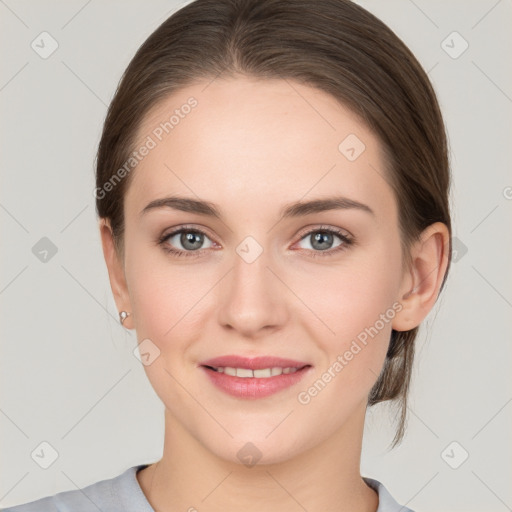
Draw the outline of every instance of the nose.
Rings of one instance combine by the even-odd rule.
[[[242,336],[249,338],[256,338],[267,335],[274,330],[279,330],[287,321],[289,312],[287,307],[287,303],[290,293],[283,281],[285,281],[273,264],[264,250],[253,262],[235,253],[233,259],[233,267],[226,277],[220,282],[221,290],[219,299],[218,318],[221,325],[225,328],[236,331]]]

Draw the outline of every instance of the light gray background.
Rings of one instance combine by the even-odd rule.
[[[137,337],[119,326],[101,250],[94,208],[93,161],[106,109],[122,72],[141,43],[182,1],[54,1],[0,0],[0,32],[2,52],[0,87],[2,144],[1,159],[0,219],[2,230],[2,260],[0,280],[1,333],[1,445],[0,506],[9,506],[116,476],[131,465],[156,461],[161,455],[163,443],[163,407],[133,353]],[[367,0],[358,2],[388,24],[415,53],[434,83],[446,120],[452,152],[454,233],[459,251],[444,292],[421,329],[412,386],[408,430],[404,443],[392,452],[386,450],[394,432],[385,405],[369,411],[362,458],[361,474],[382,480],[397,500],[418,511],[503,511],[512,509],[511,462],[512,384],[510,374],[512,292],[510,266],[512,260],[511,217],[512,208],[511,141],[512,86],[510,61],[512,1]],[[44,60],[31,47],[31,42],[45,30],[60,44],[56,52]],[[42,469],[30,455],[46,440],[59,454],[49,469]],[[470,45],[456,60],[446,53],[441,43],[456,30]],[[42,237],[48,237],[59,251],[44,263],[31,250]],[[457,36],[444,42],[458,52],[464,42]],[[460,463],[464,449],[470,457],[455,470],[446,463]]]

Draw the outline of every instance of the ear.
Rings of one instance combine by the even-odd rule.
[[[450,235],[446,224],[437,222],[427,227],[422,233],[411,249],[411,265],[404,273],[399,293],[398,300],[402,306],[401,310],[396,314],[392,323],[393,330],[404,331],[410,330],[418,326],[428,314],[436,302],[449,261]]]
[[[110,284],[118,312],[125,311],[130,314],[123,323],[123,327],[129,329],[133,329],[133,319],[132,312],[124,270],[124,266],[120,256],[117,252],[115,245],[111,227],[108,219],[100,219],[99,224],[100,233],[104,256],[108,271]]]

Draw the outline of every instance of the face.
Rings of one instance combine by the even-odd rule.
[[[386,180],[379,140],[359,119],[324,92],[285,80],[258,80],[242,77],[195,84],[167,98],[147,115],[138,131],[139,147],[145,143],[150,149],[138,164],[125,198],[125,250],[124,269],[132,323],[151,363],[143,366],[153,387],[165,406],[167,418],[216,456],[238,462],[241,448],[250,441],[261,455],[261,464],[287,460],[350,428],[353,417],[365,409],[367,397],[384,363],[402,286],[402,261],[397,206],[393,192]],[[159,201],[170,197],[198,202]],[[196,100],[192,108],[183,107],[191,96]],[[291,207],[313,201],[309,208]],[[173,126],[163,125],[174,114]],[[336,198],[335,204],[317,202]]]

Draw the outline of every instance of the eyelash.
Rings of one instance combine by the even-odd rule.
[[[312,252],[312,257],[326,257],[331,256],[345,250],[350,246],[354,244],[354,240],[346,235],[340,230],[328,227],[321,226],[305,233],[300,239],[301,240],[314,233],[326,233],[338,236],[342,241],[342,243],[333,249],[323,251],[319,251],[304,249]],[[182,227],[164,235],[158,239],[158,244],[167,252],[177,257],[196,257],[200,255],[203,250],[187,251],[171,248],[166,244],[168,239],[172,238],[174,235],[185,232],[192,233],[199,233],[209,238],[206,232],[199,229],[190,227],[182,226]]]

